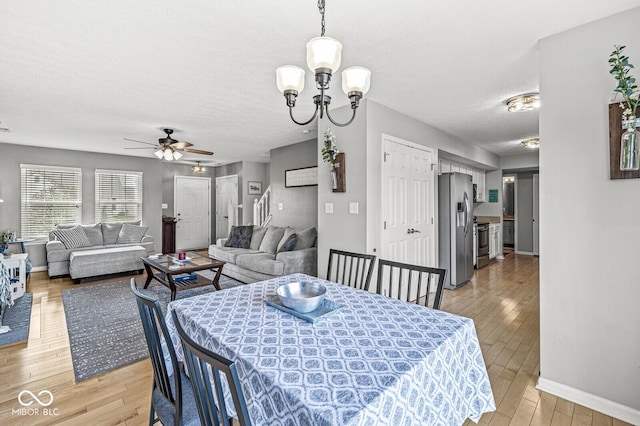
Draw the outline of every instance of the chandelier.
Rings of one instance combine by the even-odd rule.
[[[169,161],[174,160],[178,160],[182,158],[183,154],[169,146],[164,146],[164,147],[160,149],[155,152],[154,153],[158,159],[163,159]]]
[[[195,173],[203,173],[207,170],[202,166],[200,165],[200,161],[196,161],[196,165],[192,166],[192,172]]]
[[[299,122],[292,116],[298,94],[304,89],[305,73],[304,69],[293,65],[287,65],[277,68],[277,86],[286,99],[292,121],[299,125],[306,125],[313,121],[319,113],[319,117],[323,118],[325,111],[328,119],[335,125],[342,127],[348,125],[354,120],[359,101],[369,90],[371,72],[367,68],[356,66],[345,69],[342,73],[342,89],[350,100],[352,112],[352,118],[345,123],[338,123],[332,118],[329,112],[329,105],[332,98],[325,93],[329,88],[332,74],[337,71],[341,63],[342,44],[337,40],[330,37],[325,37],[325,0],[318,0],[318,7],[321,17],[321,36],[310,40],[307,44],[307,64],[310,70],[315,73],[316,86],[320,93],[312,98],[316,107],[313,116],[305,122]]]

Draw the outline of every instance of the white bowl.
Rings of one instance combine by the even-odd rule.
[[[277,288],[276,293],[283,305],[300,313],[307,313],[316,310],[320,305],[324,299],[326,292],[326,288],[323,284],[307,282],[292,282],[281,286]]]

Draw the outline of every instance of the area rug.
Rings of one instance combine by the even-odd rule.
[[[76,381],[81,381],[135,362],[148,357],[148,351],[135,299],[130,287],[130,280],[69,289],[62,292],[64,308]],[[160,302],[164,314],[170,298],[170,290],[154,280],[147,289],[142,291]],[[180,299],[210,292],[216,290],[212,285],[178,292],[176,299]],[[243,284],[223,275],[220,279],[220,285],[223,289]],[[143,287],[146,277],[141,277],[136,280],[139,288]]]
[[[26,293],[15,301],[13,306],[7,308],[3,316],[2,325],[9,326],[11,330],[6,333],[0,334],[0,346],[23,341],[28,339],[31,313],[33,295],[30,293]]]

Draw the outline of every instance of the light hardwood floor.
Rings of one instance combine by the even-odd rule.
[[[61,291],[74,286],[69,278],[50,280],[45,272],[34,273],[28,285],[28,291],[34,294],[29,342],[0,348],[0,425],[15,425],[67,424],[72,425],[144,425],[148,423],[152,370],[148,359],[75,384],[61,295]],[[539,368],[539,317],[538,258],[511,254],[501,261],[495,261],[478,272],[471,283],[455,291],[445,291],[441,309],[474,319],[486,362],[498,410],[482,417],[479,424],[502,425],[622,425],[626,423],[535,389]],[[54,402],[48,409],[57,409],[57,416],[18,416],[11,411],[20,407],[17,397],[24,388],[36,393],[44,388],[54,395]],[[114,278],[81,285],[88,286],[114,280]]]

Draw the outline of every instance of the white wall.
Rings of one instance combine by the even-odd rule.
[[[542,142],[540,150],[540,249],[543,254],[540,259],[541,388],[635,424],[640,424],[640,265],[640,180],[609,180],[608,101],[616,84],[610,73],[607,61],[614,44],[625,44],[631,62],[640,67],[640,7],[626,12],[540,40],[540,90],[543,101],[540,116],[540,134]],[[633,74],[640,76],[637,68]]]

